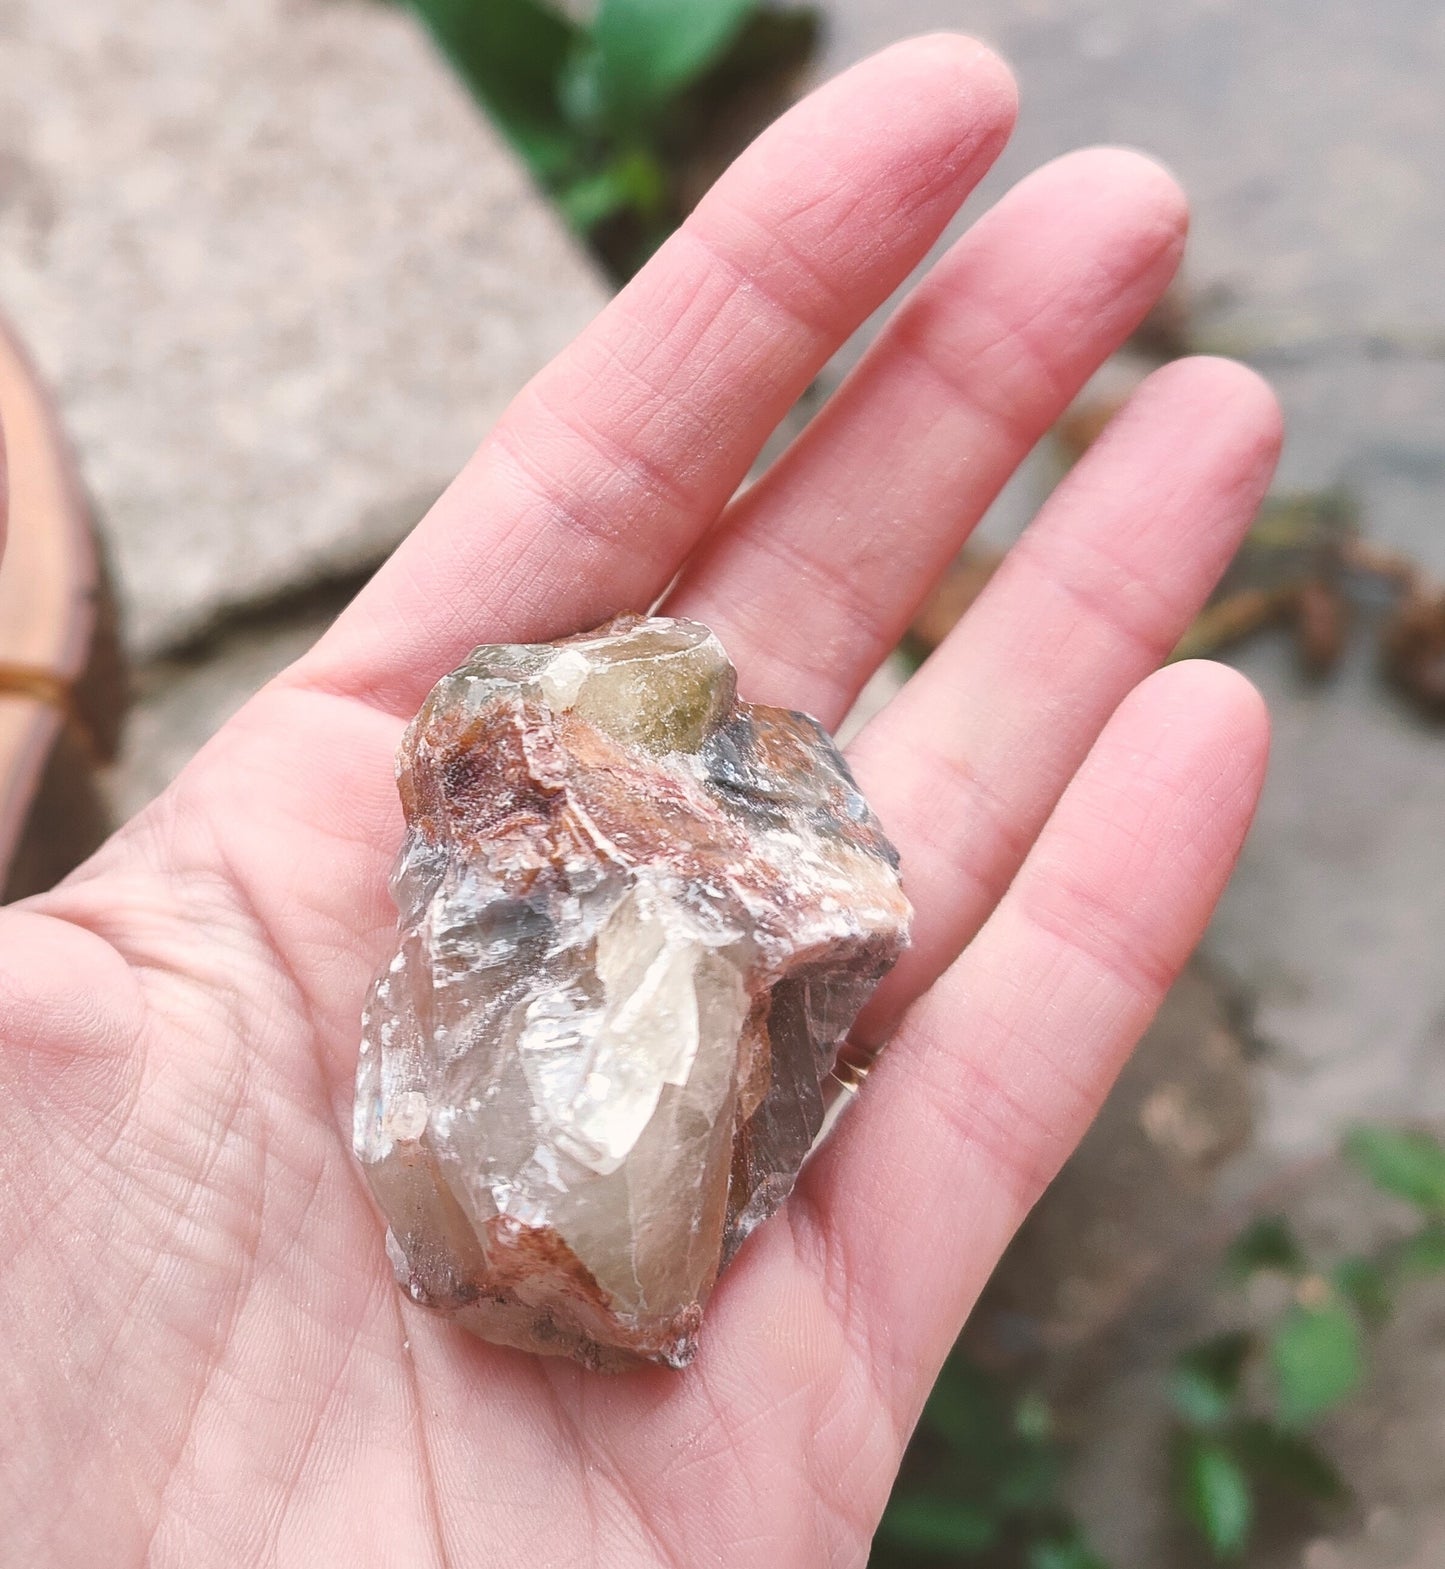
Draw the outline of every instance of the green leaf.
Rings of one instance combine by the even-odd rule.
[[[1377,1188],[1404,1199],[1431,1214],[1445,1214],[1445,1150],[1437,1140],[1424,1133],[1383,1128],[1359,1127],[1351,1132],[1345,1142],[1345,1151]]]
[[[1232,1333],[1217,1337],[1191,1348],[1178,1358],[1170,1375],[1169,1388],[1172,1402],[1180,1417],[1191,1426],[1216,1427],[1231,1417],[1245,1366],[1254,1345],[1252,1337],[1244,1333]]]
[[[1060,1486],[1062,1465],[1060,1455],[1046,1447],[1021,1445],[1007,1454],[1007,1464],[1002,1468],[993,1491],[993,1498],[999,1510],[1012,1515],[1025,1515],[1047,1509],[1055,1500]]]
[[[463,78],[540,180],[553,180],[576,154],[576,148],[559,106],[559,83],[578,42],[579,32],[575,24],[537,0],[409,0]]]
[[[1312,1441],[1263,1420],[1252,1420],[1239,1424],[1230,1435],[1237,1455],[1251,1471],[1308,1498],[1331,1503],[1343,1502],[1348,1496],[1348,1488],[1331,1461]]]
[[[579,139],[600,140],[604,129],[604,107],[597,52],[594,48],[580,46],[574,49],[560,72],[557,83],[557,102],[563,118],[579,135]]]
[[[579,179],[563,187],[558,193],[557,202],[570,223],[583,233],[617,212],[631,209],[650,219],[658,214],[666,198],[666,176],[657,162],[648,152],[637,151],[618,157],[597,173]]]
[[[601,92],[611,118],[626,126],[652,115],[721,58],[736,39],[744,24],[759,8],[759,0],[600,0],[592,30]]]
[[[1039,1392],[1026,1390],[1017,1398],[1013,1415],[1013,1426],[1020,1438],[1032,1444],[1046,1445],[1053,1437],[1054,1431],[1053,1412],[1047,1400]]]
[[[998,1542],[1001,1524],[998,1518],[975,1506],[918,1494],[896,1495],[891,1499],[880,1526],[879,1534],[898,1547],[921,1553],[948,1554],[977,1554]]]
[[[1000,1436],[1011,1428],[1011,1399],[1001,1380],[988,1375],[956,1351],[946,1360],[925,1406],[923,1422],[955,1451],[959,1458],[968,1461],[972,1470],[981,1469],[979,1462],[1000,1455]]]
[[[1318,1307],[1296,1307],[1289,1312],[1275,1331],[1269,1351],[1277,1383],[1280,1419],[1288,1426],[1301,1426],[1349,1396],[1357,1386],[1363,1373],[1363,1354],[1359,1324],[1353,1312],[1342,1302],[1334,1301]]]
[[[1190,1426],[1205,1428],[1220,1426],[1233,1415],[1233,1400],[1231,1395],[1221,1390],[1217,1384],[1191,1367],[1177,1367],[1170,1376],[1169,1389],[1171,1401],[1180,1418]]]
[[[1277,1271],[1295,1278],[1308,1270],[1308,1258],[1291,1225],[1282,1216],[1265,1216],[1255,1221],[1233,1243],[1226,1256],[1225,1273],[1238,1280],[1244,1280],[1258,1271]]]
[[[613,169],[608,168],[563,185],[556,195],[557,204],[569,225],[580,234],[585,235],[596,226],[630,205],[627,189],[616,177]]]
[[[1088,1545],[1081,1535],[1076,1532],[1064,1538],[1029,1544],[1026,1553],[1026,1569],[1108,1569],[1107,1565]]]
[[[1227,1559],[1238,1558],[1248,1542],[1254,1519],[1253,1497],[1248,1477],[1234,1456],[1219,1442],[1188,1433],[1180,1438],[1175,1451],[1175,1481],[1180,1510],[1199,1532],[1217,1557]]]
[[[1400,1270],[1417,1275],[1431,1275],[1445,1271],[1445,1227],[1431,1224],[1401,1244],[1397,1257]]]
[[[1374,1326],[1382,1324],[1389,1318],[1394,1306],[1390,1280],[1380,1265],[1367,1258],[1347,1258],[1338,1265],[1334,1274],[1334,1282],[1337,1289],[1356,1309],[1367,1324]]]

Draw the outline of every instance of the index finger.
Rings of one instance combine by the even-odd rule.
[[[731,496],[767,437],[839,345],[907,277],[992,161],[1012,126],[1015,92],[1006,68],[982,44],[938,34],[894,46],[825,85],[773,125],[731,167],[678,232],[582,335],[528,385],[447,491],[333,629],[293,673],[293,679],[358,696],[397,714],[412,711],[429,685],[479,641],[547,639],[655,600]]]

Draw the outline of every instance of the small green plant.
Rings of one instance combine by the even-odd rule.
[[[728,96],[746,89],[761,75],[801,59],[814,42],[816,14],[799,6],[782,11],[759,0],[598,0],[587,21],[576,20],[545,0],[410,0],[473,92],[577,230],[590,238],[619,277],[629,275],[680,221],[680,164]]]
[[[980,1369],[956,1348],[944,1368],[926,1406],[910,1454],[907,1472],[882,1521],[871,1562],[875,1569],[897,1569],[917,1565],[987,1564],[1002,1569],[1104,1569],[1060,1497],[1064,1453],[1054,1434],[1050,1408],[1037,1394],[1016,1391],[1005,1381]]]
[[[1285,1219],[1269,1216],[1254,1223],[1234,1242],[1226,1262],[1226,1280],[1236,1287],[1266,1274],[1287,1282],[1282,1307],[1261,1326],[1226,1333],[1189,1348],[1175,1363],[1169,1387],[1174,1414],[1172,1464],[1176,1504],[1217,1562],[1239,1560],[1253,1537],[1261,1502],[1281,1493],[1321,1504],[1345,1499],[1348,1488],[1310,1433],[1321,1417],[1352,1397],[1364,1377],[1368,1333],[1390,1318],[1399,1290],[1411,1279],[1445,1270],[1445,1147],[1425,1133],[1359,1127],[1345,1139],[1344,1152],[1380,1191],[1413,1205],[1419,1220],[1409,1233],[1371,1252],[1326,1261],[1314,1256]]]
[[[1346,1137],[1343,1152],[1380,1192],[1411,1205],[1417,1218],[1406,1232],[1374,1250],[1328,1260],[1315,1255],[1283,1216],[1265,1216],[1237,1237],[1226,1254],[1222,1282],[1231,1292],[1268,1275],[1284,1285],[1276,1306],[1249,1324],[1187,1347],[1170,1372],[1172,1504],[1212,1558],[1221,1564],[1239,1561],[1255,1537],[1262,1506],[1279,1497],[1323,1505],[1346,1500],[1349,1489],[1312,1434],[1319,1420],[1355,1395],[1365,1375],[1369,1333],[1389,1320],[1401,1290],[1413,1280],[1445,1272],[1445,1145],[1424,1133],[1361,1126]],[[934,1388],[874,1545],[873,1569],[976,1565],[990,1569],[1107,1569],[1065,1503],[1062,1487],[1066,1457],[1043,1399],[977,1367],[956,1347]]]

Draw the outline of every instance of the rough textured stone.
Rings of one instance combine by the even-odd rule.
[[[416,519],[524,380],[599,309],[606,291],[551,211],[403,7],[346,0],[74,0],[0,0],[0,293],[54,387],[114,553],[131,641],[143,654],[191,633],[218,609],[375,559]]]
[[[409,831],[392,883],[401,912],[399,947],[368,1001],[358,1079],[354,1144],[391,1226],[389,1248],[403,1288],[488,1339],[610,1367],[639,1358],[684,1365],[717,1273],[753,1228],[785,1199],[843,1084],[831,1073],[852,1019],[905,942],[908,914],[893,852],[826,734],[807,716],[737,702],[735,673],[716,637],[694,622],[623,617],[595,632],[550,645],[483,647],[434,689],[404,740],[398,777]]]

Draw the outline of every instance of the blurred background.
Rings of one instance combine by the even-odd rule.
[[[762,124],[812,83],[900,36],[941,27],[978,33],[1007,55],[1023,87],[1019,132],[961,224],[1039,161],[1088,141],[1128,142],[1166,160],[1193,195],[1195,221],[1183,283],[1024,467],[864,702],[877,705],[960,615],[1005,546],[1143,373],[1188,351],[1231,352],[1270,375],[1284,401],[1290,436],[1275,495],[1187,648],[1237,661],[1267,692],[1278,737],[1262,815],[1210,935],[1089,1137],[1001,1267],[932,1399],[874,1552],[876,1564],[1133,1569],[1231,1562],[1310,1569],[1424,1569],[1445,1563],[1445,1154],[1434,1133],[1445,1126],[1445,525],[1445,11],[1426,0],[1178,0],[824,0],[806,7],[755,0],[247,0],[0,0],[0,300],[53,392],[110,564],[131,701],[102,681],[104,714],[50,773],[21,840],[10,891],[44,885],[100,830],[150,799],[240,701],[308,644],[427,505],[523,381],[587,321]],[[821,378],[778,439],[797,431],[858,354],[855,344]],[[114,674],[121,657],[100,628],[86,651]]]

